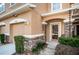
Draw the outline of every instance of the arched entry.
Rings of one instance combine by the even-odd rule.
[[[57,19],[53,19],[49,21],[48,22],[49,27],[48,28],[50,29],[47,30],[49,34],[49,41],[58,40],[59,37],[63,34],[64,34],[64,24],[63,20],[65,19],[55,18]]]

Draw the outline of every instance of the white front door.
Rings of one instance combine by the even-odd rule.
[[[50,23],[50,41],[54,40],[55,39],[59,39],[57,38],[61,36],[61,22],[52,22],[54,23]]]

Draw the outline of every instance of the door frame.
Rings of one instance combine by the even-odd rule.
[[[75,24],[74,27],[75,27],[74,34],[77,35],[77,27],[75,26],[79,25],[79,24]]]
[[[58,24],[58,37],[62,36],[61,35],[61,22],[52,22],[54,23],[50,23],[50,28],[49,26],[50,30],[50,35],[49,33],[50,37],[49,35],[50,41],[52,41],[52,25]]]

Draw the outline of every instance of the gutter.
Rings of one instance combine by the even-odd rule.
[[[56,14],[60,13],[67,12],[70,10],[79,9],[79,8],[75,7],[71,8],[70,8],[62,10],[55,12],[44,13],[40,15],[43,17]]]

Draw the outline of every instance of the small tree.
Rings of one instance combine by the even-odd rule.
[[[4,34],[0,34],[0,39],[2,44],[6,43],[4,42],[5,38],[5,35]]]
[[[26,39],[22,36],[15,36],[14,39],[15,41],[16,53],[23,53],[24,51],[24,39]]]

